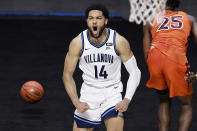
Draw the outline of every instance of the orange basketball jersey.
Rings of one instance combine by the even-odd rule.
[[[168,56],[169,56],[169,58],[179,64],[184,65],[187,63],[186,53],[187,49],[187,44],[188,38],[190,34],[191,28],[191,24],[187,16],[187,14],[181,11],[176,11],[166,10],[165,16],[161,17],[163,18],[162,21],[158,22],[161,18],[157,17],[154,22],[153,26],[151,27],[152,41],[152,45],[153,45],[157,48],[163,53]]]

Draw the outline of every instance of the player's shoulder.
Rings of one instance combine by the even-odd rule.
[[[183,11],[179,11],[179,14],[184,15],[184,19],[188,19],[188,20],[192,25],[196,20],[197,19],[193,16]]]
[[[116,46],[117,50],[127,48],[131,48],[129,47],[130,45],[127,39],[123,36],[118,33],[117,32],[116,39]]]
[[[80,52],[82,48],[82,44],[81,33],[79,34],[71,40],[69,47],[69,51],[73,52],[73,51],[77,53],[78,52]]]
[[[71,40],[70,44],[77,46],[81,45],[82,41],[81,37],[81,33],[79,34]]]
[[[196,23],[196,18],[193,16],[189,14],[187,14],[187,16],[189,20],[191,23],[192,25],[195,21]]]
[[[126,42],[127,43],[128,42],[126,38],[118,33],[116,33],[116,43],[125,43]]]
[[[187,13],[183,11],[179,10],[178,13],[187,15]]]

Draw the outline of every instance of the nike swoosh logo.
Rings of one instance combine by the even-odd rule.
[[[85,48],[85,50],[88,50],[92,48],[90,48]]]

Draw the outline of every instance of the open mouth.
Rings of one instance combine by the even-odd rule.
[[[93,31],[97,31],[97,27],[95,25],[93,28]]]
[[[93,28],[93,33],[94,35],[98,35],[98,28],[99,27],[95,26]]]

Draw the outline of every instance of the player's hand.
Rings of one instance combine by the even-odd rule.
[[[76,104],[76,108],[80,113],[84,113],[86,111],[90,108],[88,104],[86,102],[82,102],[78,101]]]
[[[188,72],[185,77],[185,81],[186,79],[189,83],[192,82],[193,82],[197,80],[197,74],[196,74],[193,72]]]
[[[131,100],[130,100],[126,98],[123,99],[123,100],[118,103],[115,107],[115,110],[118,111],[123,112],[127,111],[128,107],[129,104]]]

